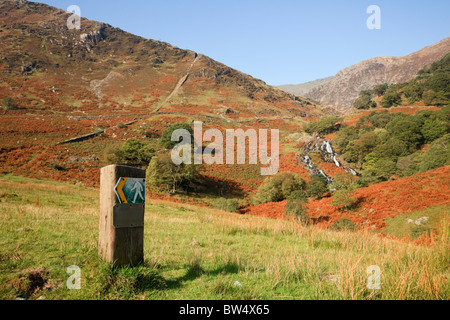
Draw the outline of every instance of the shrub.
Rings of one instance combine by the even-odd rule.
[[[214,207],[217,209],[230,212],[236,212],[239,208],[239,203],[237,199],[232,199],[220,198],[215,202]]]
[[[373,89],[373,93],[378,96],[382,96],[387,91],[388,87],[389,87],[387,83],[383,83],[385,84],[380,84],[375,86]]]
[[[2,105],[3,109],[7,111],[10,110],[15,110],[17,107],[17,105],[14,99],[10,97],[6,97],[2,99]]]
[[[109,147],[105,149],[104,153],[106,158],[109,163],[124,165],[137,166],[147,166],[152,158],[154,154],[154,150],[147,145],[134,138],[128,140],[121,146],[119,148],[115,147]]]
[[[354,104],[354,108],[359,109],[367,109],[374,108],[377,106],[375,102],[373,101],[369,95],[365,94],[362,94],[364,95],[360,95],[355,101]]]
[[[447,126],[442,122],[438,120],[426,120],[423,126],[422,127],[421,132],[425,141],[425,143],[429,143],[443,136],[447,133]]]
[[[160,145],[161,145],[167,149],[171,149],[176,146],[179,142],[180,141],[172,141],[172,133],[176,130],[180,129],[184,129],[188,131],[191,135],[193,134],[193,130],[189,124],[185,123],[176,123],[172,125],[162,133],[160,140]],[[193,143],[193,138],[192,141]]]
[[[423,85],[415,80],[414,80],[409,83],[406,83],[402,90],[409,104],[413,104],[414,102],[419,101],[422,99],[423,91]]]
[[[340,152],[341,153],[345,153],[348,145],[351,141],[356,140],[358,137],[358,131],[356,127],[352,126],[348,126],[341,129],[337,134],[334,140],[333,141],[335,146]]]
[[[305,191],[301,190],[296,190],[290,194],[287,198],[286,208],[285,213],[287,215],[294,216],[301,224],[305,225],[310,223],[310,219],[305,210],[304,205],[307,201],[307,195]]]
[[[374,126],[378,128],[385,128],[387,124],[391,121],[392,121],[395,116],[394,114],[388,112],[387,110],[383,110],[383,111],[376,113],[374,112],[370,115],[369,115],[368,119],[373,125]]]
[[[410,151],[414,151],[419,146],[423,143],[423,137],[421,131],[421,129],[413,119],[409,118],[396,117],[387,125],[387,129],[392,136],[406,143]]]
[[[345,189],[341,190],[337,190],[333,195],[332,205],[336,207],[340,207],[345,210],[345,211],[350,210],[357,204],[358,200],[352,196],[352,190],[348,189]]]
[[[305,130],[308,133],[328,134],[338,130],[340,126],[340,122],[342,121],[342,118],[334,117],[324,117],[319,120],[320,121],[309,123],[307,126]]]
[[[420,164],[420,171],[424,172],[430,170],[441,167],[446,165],[450,165],[450,134],[446,134],[446,135],[432,143],[428,151],[423,154],[422,160]]]
[[[358,200],[351,195],[357,186],[355,182],[356,177],[349,173],[338,173],[335,177],[331,186],[332,190],[336,190],[333,195],[332,205],[336,207],[341,207],[346,210],[352,209]]]
[[[328,192],[328,182],[326,178],[323,175],[319,174],[315,174],[310,177],[310,179],[306,185],[307,194],[309,197],[322,198],[324,194]]]
[[[353,231],[359,229],[359,228],[358,224],[347,218],[341,218],[341,219],[337,221],[330,227],[332,230],[339,231]]]
[[[374,177],[379,181],[386,181],[390,179],[397,171],[397,169],[396,162],[390,159],[380,159],[376,161],[370,166],[371,167],[365,166],[365,171],[370,172],[372,177]]]
[[[198,165],[190,164],[185,164],[175,165],[171,159],[170,152],[166,154],[161,154],[152,158],[148,167],[146,175],[148,185],[158,190],[175,192],[179,189],[186,189],[190,184],[198,176]]]
[[[282,172],[272,177],[267,178],[264,182],[258,189],[256,193],[253,198],[253,203],[256,205],[269,202],[276,202],[284,200],[295,190],[304,190],[306,184],[304,180],[298,175],[290,172]]]
[[[388,89],[383,97],[381,104],[384,108],[390,108],[390,107],[399,105],[401,102],[401,98],[395,87],[392,87]]]

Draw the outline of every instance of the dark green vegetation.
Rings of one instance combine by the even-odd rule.
[[[287,198],[285,213],[287,215],[293,216],[303,225],[308,225],[311,219],[306,213],[307,210],[303,207],[307,202],[307,193],[302,190],[296,190],[290,194]]]
[[[172,161],[170,153],[164,153],[152,158],[147,169],[147,180],[148,186],[155,188],[157,190],[174,193],[179,189],[183,189],[185,190],[194,182],[198,175],[199,166],[194,164],[183,164],[177,165]]]
[[[108,162],[116,164],[124,165],[137,166],[147,166],[150,162],[153,156],[154,156],[155,150],[147,145],[141,142],[137,138],[133,138],[126,141],[123,145],[118,148],[110,148],[105,150],[106,157]]]
[[[357,168],[362,170],[362,177],[357,181],[362,186],[372,183],[389,180],[393,175],[409,176],[415,173],[423,172],[450,164],[450,105],[437,111],[423,110],[418,112],[414,115],[408,115],[401,113],[389,113],[388,111],[374,112],[367,116],[361,117],[356,126],[348,126],[340,129],[334,140],[334,144],[346,162],[351,163]]]
[[[328,134],[337,131],[341,125],[342,118],[331,116],[333,117],[323,117],[319,120],[315,122],[311,122],[306,126],[305,131],[310,134],[317,133],[320,135]]]
[[[187,130],[191,135],[193,134],[193,130],[191,126],[189,124],[185,123],[173,123],[169,128],[165,130],[161,136],[160,141],[160,145],[161,145],[167,149],[172,149],[180,142],[178,141],[172,141],[172,135],[175,130],[180,130],[178,129]],[[193,139],[190,140],[193,142]]]
[[[15,110],[17,107],[17,105],[14,99],[10,97],[6,97],[1,100],[1,102],[2,108],[6,111]]]
[[[306,187],[308,197],[316,198],[319,199],[323,197],[329,190],[328,188],[328,184],[327,180],[323,175],[319,174],[313,174],[315,175],[311,175],[310,180],[307,182]]]
[[[349,173],[338,173],[335,177],[331,186],[331,189],[334,190],[332,204],[337,207],[339,207],[345,210],[350,210],[356,205],[358,200],[352,196],[353,191],[358,187],[356,183],[356,177]]]
[[[298,175],[290,172],[281,172],[274,176],[265,179],[264,183],[259,187],[257,192],[253,198],[253,203],[256,205],[265,203],[270,202],[278,202],[286,199],[296,190],[305,190],[306,186],[306,182]]]
[[[230,212],[236,212],[239,208],[239,202],[237,199],[233,199],[219,198],[214,205],[214,209],[215,208],[219,210],[222,210]]]
[[[387,84],[376,85],[372,90],[362,90],[354,105],[355,109],[368,109],[376,107],[377,105],[373,98],[382,96],[380,104],[386,108],[394,107],[403,103],[412,104],[418,102],[422,102],[426,105],[436,105],[440,106],[447,105],[450,101],[450,52],[444,58],[419,71],[414,79],[407,82],[388,86]]]

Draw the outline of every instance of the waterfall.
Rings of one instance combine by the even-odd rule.
[[[338,154],[334,151],[332,146],[329,140],[324,139],[320,137],[316,137],[316,141],[311,141],[306,144],[304,148],[305,155],[303,157],[303,161],[305,165],[309,170],[311,174],[320,174],[327,178],[328,183],[330,184],[333,182],[333,178],[329,176],[322,170],[315,167],[314,166],[310,157],[309,154],[310,151],[320,151],[321,156],[324,162],[333,163],[339,168],[342,167],[337,158]],[[347,167],[343,167],[345,171],[349,172],[355,176],[358,176],[358,174],[354,169]],[[323,139],[322,143],[320,144],[320,139]]]

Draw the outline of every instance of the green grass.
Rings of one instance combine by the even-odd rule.
[[[386,219],[387,226],[383,231],[386,235],[391,235],[397,238],[408,238],[415,239],[424,234],[429,233],[440,225],[441,221],[445,218],[448,220],[449,208],[444,206],[438,206],[436,207],[430,207],[426,209],[414,211],[406,214],[399,215],[393,218]],[[428,221],[423,222],[419,225],[417,225],[413,222],[408,223],[409,219],[415,221],[423,217],[427,217]]]
[[[358,232],[334,232],[313,227],[303,227],[292,221],[273,220],[229,213],[207,208],[148,199],[145,220],[144,264],[135,268],[114,269],[99,260],[97,254],[98,228],[98,190],[69,184],[42,181],[4,175],[0,180],[0,299],[14,299],[19,298],[36,299],[43,296],[47,299],[449,299],[448,282],[448,223],[441,228],[440,238],[431,248],[379,237],[373,234]],[[366,288],[366,268],[377,264],[382,270],[382,289],[373,291]],[[81,267],[81,290],[69,290],[65,284],[70,275],[65,272],[72,264]],[[243,286],[234,286],[238,280]]]

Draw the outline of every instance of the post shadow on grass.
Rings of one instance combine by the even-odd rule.
[[[100,281],[102,284],[101,294],[107,294],[118,295],[127,298],[131,298],[135,295],[148,291],[159,291],[168,289],[166,281],[160,274],[159,270],[151,266],[147,263],[142,263],[133,267],[125,266],[127,267],[116,267],[116,266],[105,263],[101,265],[101,274]]]
[[[241,198],[247,195],[242,188],[237,182],[217,177],[201,175],[194,182],[191,187],[190,191],[198,193],[207,194],[223,197],[234,198]]]
[[[212,270],[206,270],[202,268],[200,263],[198,260],[194,260],[193,262],[188,265],[188,268],[184,276],[176,279],[178,281],[170,282],[168,283],[168,287],[172,289],[182,287],[183,283],[188,281],[192,281],[202,276],[202,275],[215,276],[230,274],[236,274],[240,272],[241,267],[238,262],[227,262],[218,266]]]

